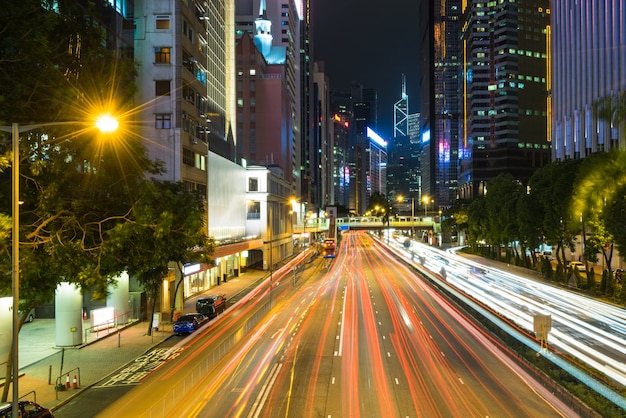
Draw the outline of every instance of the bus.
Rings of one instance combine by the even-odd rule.
[[[334,238],[325,238],[322,244],[322,254],[324,258],[335,258],[336,256],[336,239]]]

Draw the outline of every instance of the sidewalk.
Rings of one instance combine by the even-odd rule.
[[[149,321],[143,321],[107,334],[103,332],[99,338],[85,345],[63,349],[55,346],[55,326],[54,319],[35,319],[31,324],[25,324],[19,334],[19,361],[20,365],[19,394],[24,399],[34,401],[52,410],[68,401],[85,389],[93,385],[173,335],[171,323],[163,323],[159,330],[153,332],[151,336],[147,335]],[[230,298],[265,276],[266,272],[258,270],[249,270],[239,276],[222,283],[201,294],[197,294],[184,301],[185,312],[195,312],[195,301],[198,297],[208,294],[225,294],[227,299],[227,307],[232,306],[228,302]],[[70,389],[56,391],[55,386],[59,375],[64,386],[69,375]],[[78,388],[72,388],[75,375]],[[13,390],[9,389],[9,402]]]

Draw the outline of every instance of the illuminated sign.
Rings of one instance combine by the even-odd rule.
[[[201,264],[192,264],[190,265],[185,265],[183,268],[183,274],[186,275],[194,273],[200,271]]]
[[[430,140],[430,130],[425,130],[422,134],[422,144],[425,144],[429,142]]]
[[[381,147],[385,147],[387,146],[387,142],[374,131],[369,127],[367,127],[366,133],[367,137],[377,144],[381,146]]]

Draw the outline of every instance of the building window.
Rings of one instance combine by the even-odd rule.
[[[170,94],[170,80],[156,80],[155,83],[155,96],[169,96]]]
[[[154,50],[154,60],[156,64],[169,64],[171,61],[171,48],[167,47],[155,47]]]
[[[249,71],[249,75],[251,76],[255,76],[256,74],[256,70],[254,69],[250,69]]]
[[[255,191],[255,192],[258,191],[258,178],[254,177],[250,177],[249,180],[248,191],[252,192]]]
[[[170,129],[171,127],[171,114],[156,114],[155,117],[155,128],[158,129]]]
[[[237,101],[237,107],[238,107],[242,108],[244,103],[243,98],[238,98]]]
[[[169,30],[170,28],[170,16],[168,15],[157,15],[156,17],[155,28],[158,30]]]
[[[192,168],[195,164],[195,154],[192,150],[184,148],[183,151],[183,162],[185,165],[192,166]]]
[[[206,171],[206,156],[199,154],[195,154],[195,168],[200,169],[198,170]]]
[[[187,37],[193,44],[193,40],[194,36],[192,27],[190,23],[185,19],[183,19],[183,33],[185,37]]]
[[[247,219],[260,219],[260,211],[261,207],[260,202],[256,201],[253,201],[248,203],[247,208],[248,210],[247,215]]]

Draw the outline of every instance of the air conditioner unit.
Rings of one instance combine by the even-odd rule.
[[[193,144],[197,144],[198,143],[198,139],[194,137],[192,137],[191,140]]]

